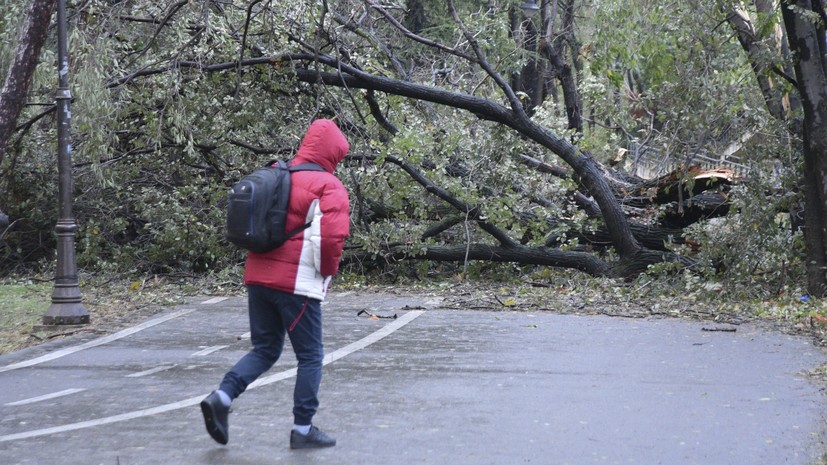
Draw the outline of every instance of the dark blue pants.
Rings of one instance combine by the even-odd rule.
[[[260,286],[250,285],[248,289],[248,308],[251,333],[252,350],[239,360],[222,379],[220,389],[234,399],[246,390],[247,386],[272,367],[279,358],[283,349],[286,334],[288,335],[298,362],[298,368],[294,391],[294,423],[304,425],[310,424],[319,404],[317,397],[322,375],[323,349],[321,307],[319,300],[283,292]]]

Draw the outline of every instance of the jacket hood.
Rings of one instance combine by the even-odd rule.
[[[331,174],[338,164],[349,153],[349,143],[334,121],[327,119],[319,119],[312,122],[304,136],[295,157],[293,164],[297,164],[310,162],[318,164]]]

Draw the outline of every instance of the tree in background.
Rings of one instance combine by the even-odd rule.
[[[827,292],[827,203],[827,129],[827,40],[824,33],[827,20],[824,1],[783,1],[778,4],[765,0],[754,0],[748,9],[742,2],[726,3],[727,17],[747,55],[770,115],[788,128],[791,143],[795,146],[796,156],[792,164],[798,165],[796,190],[802,194],[805,246],[803,259],[807,272],[807,290],[810,295],[824,297]]]
[[[11,62],[6,69],[6,75],[3,87],[0,93],[0,162],[2,162],[7,147],[14,131],[16,122],[26,102],[26,97],[37,65],[40,57],[40,51],[46,39],[51,17],[57,4],[56,0],[33,0],[29,6],[17,42],[17,46]]]
[[[4,84],[0,93],[0,165],[2,165],[7,148],[15,131],[15,125],[24,106],[34,73],[39,61],[41,49],[46,39],[50,21],[56,5],[56,0],[33,0],[25,14],[25,18],[16,42],[16,47],[11,61],[6,69]],[[5,222],[0,222],[0,226],[8,225],[8,217],[2,213],[3,201],[0,197],[0,218],[4,218]],[[11,22],[11,18],[7,15],[5,21]]]
[[[811,295],[823,298],[827,293],[827,38],[824,31],[827,27],[827,11],[823,0],[782,2],[781,9],[795,69],[795,84],[803,109],[802,139],[803,143],[803,175],[801,180],[805,209],[805,225],[804,234],[806,246],[807,288]]]
[[[86,2],[72,10],[73,38],[76,208],[81,266],[127,272],[202,271],[235,263],[239,257],[220,239],[224,192],[233,179],[273,157],[289,157],[310,118],[335,115],[354,143],[345,178],[354,196],[354,226],[348,254],[351,266],[390,266],[402,259],[449,260],[467,266],[472,259],[576,268],[595,275],[632,277],[663,260],[699,267],[733,268],[739,261],[749,275],[780,276],[783,270],[770,270],[784,251],[767,254],[767,241],[750,248],[740,228],[754,226],[771,238],[774,211],[750,208],[766,198],[764,154],[777,152],[754,79],[744,79],[752,71],[721,24],[724,10],[708,2],[643,2],[627,0],[543,1],[538,16],[526,18],[515,1],[332,1],[313,4],[273,0],[232,3]],[[2,193],[27,220],[6,238],[5,256],[20,264],[48,256],[48,241],[38,239],[37,206],[48,205],[46,194],[33,188],[49,166],[42,149],[52,136],[33,108],[23,112],[15,155],[2,161]],[[761,144],[747,147],[755,183],[732,190],[734,175],[694,166],[698,153],[717,159],[733,141],[752,131],[768,135]],[[663,162],[665,176],[647,181],[633,174],[644,153]],[[44,86],[35,87],[29,99],[45,97]],[[736,215],[706,229],[708,219]],[[709,234],[727,230],[731,243]],[[699,248],[710,260],[693,256]]]

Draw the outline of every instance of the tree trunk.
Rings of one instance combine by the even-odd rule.
[[[765,37],[759,36],[758,29],[761,25],[756,25],[745,10],[735,5],[727,14],[727,20],[735,31],[739,41],[747,56],[769,112],[775,118],[780,121],[786,121],[789,108],[784,107],[785,96],[782,92],[782,87],[773,79],[773,75],[769,72],[773,64],[772,57],[779,55],[771,46],[779,42],[777,37]],[[774,7],[771,3],[763,0],[756,0],[755,4],[759,17],[771,15]]]
[[[804,175],[801,181],[805,200],[805,223],[804,234],[806,247],[807,287],[809,294],[815,297],[827,297],[827,129],[827,57],[824,25],[817,26],[810,18],[806,18],[798,11],[813,12],[823,20],[827,15],[822,1],[799,0],[782,5],[782,12],[790,47],[797,59],[795,63],[796,82],[804,111],[803,136]],[[796,10],[789,8],[794,5]]]
[[[405,26],[414,33],[418,34],[427,26],[428,22],[424,4],[422,0],[409,0],[407,3],[407,11],[405,15]]]
[[[384,261],[384,263],[410,259],[453,262],[462,262],[474,260],[497,262],[506,262],[577,269],[596,277],[605,276],[631,278],[645,271],[650,265],[670,260],[681,259],[667,252],[640,249],[631,260],[615,263],[611,266],[590,252],[566,251],[554,248],[517,246],[513,247],[500,247],[481,244],[471,244],[467,246],[430,246],[424,252],[410,253],[406,251],[394,251],[378,256],[374,253],[361,252],[345,254],[342,258],[342,267],[352,263],[358,263],[362,265],[368,262]],[[680,260],[686,265],[691,265],[690,261]]]
[[[538,248],[522,246],[510,247],[496,247],[479,244],[472,244],[467,247],[459,246],[429,246],[424,254],[417,254],[414,258],[438,261],[462,262],[466,260],[481,260],[499,262],[508,262],[570,268],[580,270],[595,276],[608,276],[610,271],[606,263],[592,254],[584,252],[566,251],[554,248]],[[408,254],[404,252],[397,252],[387,258],[400,259],[407,258]]]
[[[14,132],[17,119],[23,108],[35,69],[38,63],[40,52],[46,38],[51,17],[58,0],[32,0],[21,30],[15,53],[9,65],[3,88],[0,92],[0,162],[2,162],[11,137]]]

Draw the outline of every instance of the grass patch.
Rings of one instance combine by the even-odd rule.
[[[34,284],[0,284],[0,355],[31,345],[29,340],[33,325],[39,324],[43,314],[50,305],[52,284],[47,282]]]
[[[43,315],[51,305],[52,281],[33,281],[27,278],[0,280],[0,355],[12,352],[46,342],[81,334],[104,335],[132,326],[168,308],[186,303],[189,296],[229,295],[242,294],[244,290],[239,273],[228,273],[200,278],[188,276],[179,277],[173,276],[162,277],[154,276],[137,279],[85,275],[79,281],[82,303],[90,315],[90,323],[69,329],[55,328],[33,332],[33,326],[41,324]]]

